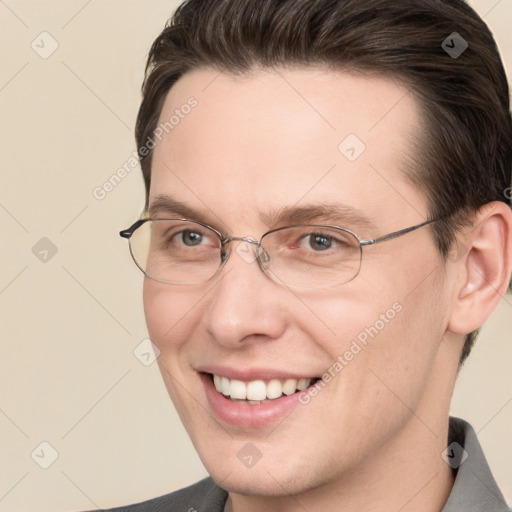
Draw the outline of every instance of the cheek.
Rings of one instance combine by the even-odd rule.
[[[164,356],[169,353],[178,351],[185,341],[191,337],[191,333],[197,324],[196,307],[202,296],[189,290],[185,293],[179,287],[168,285],[145,279],[143,291],[144,312],[150,338]]]
[[[327,371],[334,377],[321,393],[328,398],[319,398],[329,405],[330,417],[334,419],[331,427],[343,432],[349,438],[355,440],[350,448],[345,446],[337,455],[341,457],[360,457],[368,447],[381,443],[400,429],[421,403],[424,391],[434,364],[440,333],[433,333],[434,316],[438,314],[432,307],[434,300],[423,290],[409,295],[396,288],[389,287],[386,294],[382,288],[376,295],[363,295],[347,290],[347,295],[337,301],[331,300],[309,305],[334,332],[321,337],[319,329],[315,338],[317,345],[321,345],[332,363]],[[325,434],[326,438],[331,435],[328,428]]]
[[[386,383],[400,393],[403,398],[416,401],[432,367],[444,330],[439,320],[443,315],[443,305],[446,301],[436,291],[441,286],[434,275],[414,292],[406,281],[399,286],[390,284],[386,287],[368,288],[364,294],[359,289],[347,287],[338,299],[320,300],[310,300],[307,304],[312,313],[309,325],[303,319],[302,326],[326,353],[332,362],[341,361],[331,372],[346,375],[334,385],[350,388],[351,393],[367,396],[369,391],[385,395]]]
[[[191,370],[187,363],[188,359],[184,354],[194,349],[194,340],[200,337],[193,335],[198,325],[198,306],[205,292],[195,293],[188,289],[186,293],[178,287],[174,287],[146,279],[144,283],[143,292],[144,309],[149,336],[151,340],[160,352],[157,362],[166,387],[172,401],[185,426],[191,425],[194,415],[201,417],[201,408],[195,410],[197,406],[195,401],[189,403],[189,393],[194,392],[191,388],[184,394],[184,383],[189,382]]]
[[[349,288],[337,292],[331,296],[326,296],[304,301],[311,314],[297,316],[302,322],[302,329],[309,332],[311,337],[319,344],[323,345],[333,359],[353,347],[357,353],[357,345],[362,349],[368,349],[377,339],[385,339],[387,334],[396,329],[396,325],[404,309],[403,304],[396,299],[396,294],[385,294],[381,291],[369,290],[366,294],[354,286],[353,291]]]

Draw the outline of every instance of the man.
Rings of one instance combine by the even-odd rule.
[[[150,338],[159,351],[158,363],[170,396],[211,478],[172,494],[122,509],[130,512],[176,510],[251,512],[256,511],[504,511],[508,508],[493,479],[472,428],[460,419],[449,419],[450,400],[459,367],[470,352],[478,330],[506,293],[512,270],[512,214],[510,206],[512,128],[507,81],[491,33],[473,11],[461,0],[354,1],[192,0],[183,4],[151,47],[135,134],[147,191],[146,210],[142,219],[120,234],[129,239],[133,258],[144,273],[144,306]]]

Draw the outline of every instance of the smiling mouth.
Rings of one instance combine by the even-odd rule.
[[[207,374],[213,383],[216,390],[226,398],[232,401],[252,405],[256,405],[271,402],[284,396],[289,396],[302,391],[318,382],[321,378],[307,378],[293,379],[295,378],[283,379],[255,380],[247,382],[209,373]]]

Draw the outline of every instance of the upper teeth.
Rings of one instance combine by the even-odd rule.
[[[311,379],[306,378],[281,380],[277,379],[272,379],[267,382],[260,380],[256,380],[248,382],[244,382],[240,380],[232,379],[214,374],[213,379],[215,387],[219,392],[234,399],[259,401],[267,399],[274,399],[279,397],[283,394],[290,395],[296,392],[297,390],[302,391],[310,385]]]

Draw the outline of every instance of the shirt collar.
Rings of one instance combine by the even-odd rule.
[[[483,512],[506,512],[510,511],[493,477],[474,430],[468,423],[461,419],[451,417],[450,422],[450,432],[447,451],[445,453],[445,459],[457,472],[452,490],[442,512]]]

